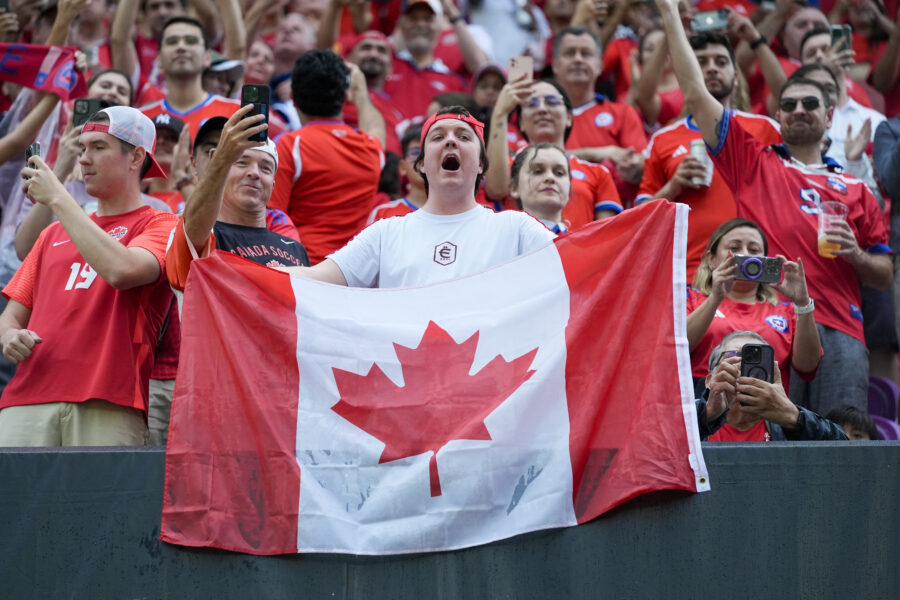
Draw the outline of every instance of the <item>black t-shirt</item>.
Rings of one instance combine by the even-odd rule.
[[[228,251],[236,255],[268,267],[291,266],[310,266],[308,255],[302,244],[298,241],[270,231],[265,228],[251,227],[225,223],[217,221],[212,229],[216,239],[216,249]]]

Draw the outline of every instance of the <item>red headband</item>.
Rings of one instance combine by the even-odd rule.
[[[424,147],[425,139],[428,132],[435,122],[439,120],[451,119],[463,121],[471,126],[481,142],[484,146],[484,139],[483,135],[484,129],[484,124],[472,116],[466,116],[462,114],[450,113],[444,113],[442,114],[436,114],[431,117],[423,124],[422,131],[420,138],[420,146]]]

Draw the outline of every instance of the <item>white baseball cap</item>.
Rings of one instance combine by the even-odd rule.
[[[110,123],[89,122],[84,125],[82,133],[93,131],[105,133],[134,146],[144,148],[151,162],[151,166],[143,178],[166,177],[165,171],[159,165],[153,155],[156,141],[156,127],[151,119],[135,108],[124,106],[114,106],[97,111],[107,115]]]

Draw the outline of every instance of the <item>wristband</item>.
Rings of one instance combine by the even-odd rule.
[[[464,20],[464,19],[461,15],[458,15],[451,17],[448,19],[450,23],[454,25],[459,22]]]
[[[804,306],[793,305],[796,315],[801,315],[808,314],[813,312],[815,308],[814,302],[812,298],[809,298],[809,302]]]
[[[756,50],[760,45],[767,44],[767,40],[764,35],[760,35],[757,39],[749,43],[750,50]]]

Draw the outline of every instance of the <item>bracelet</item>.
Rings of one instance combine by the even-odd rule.
[[[458,14],[458,15],[451,17],[448,19],[450,23],[454,25],[459,22],[464,20],[463,16],[462,16]]]
[[[183,175],[177,179],[175,184],[175,188],[180,191],[183,187],[194,184],[194,177],[191,175],[185,174],[187,175]]]
[[[794,305],[795,315],[801,315],[808,314],[813,312],[815,308],[814,302],[812,298],[809,298],[809,302],[803,306]]]
[[[753,41],[749,43],[750,50],[756,50],[760,45],[767,44],[767,40],[764,35],[760,35],[760,37]]]

